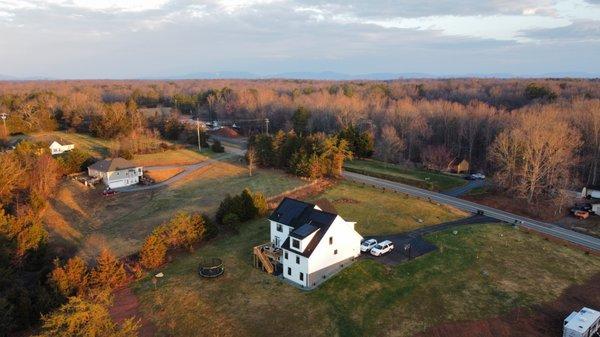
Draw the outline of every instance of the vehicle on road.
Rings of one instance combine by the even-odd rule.
[[[365,253],[368,252],[378,243],[377,240],[373,239],[367,239],[362,242],[360,248],[362,250],[360,251]]]
[[[370,254],[374,256],[381,256],[392,251],[394,248],[394,243],[389,240],[385,240],[377,244],[370,250]]]
[[[102,196],[109,196],[116,195],[118,192],[112,189],[108,188],[103,191],[102,192]]]

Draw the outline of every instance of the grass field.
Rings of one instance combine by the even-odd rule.
[[[464,185],[466,181],[460,177],[433,171],[409,168],[374,160],[357,160],[346,161],[344,166],[346,170],[373,176],[381,178],[400,182],[422,188],[439,191],[445,190]]]
[[[183,169],[179,168],[170,168],[168,169],[162,169],[147,171],[144,172],[144,175],[154,180],[155,183],[161,182],[167,180],[180,173],[184,171]]]
[[[393,234],[404,232],[421,227],[454,220],[467,216],[468,214],[452,207],[436,204],[399,194],[349,182],[341,182],[325,192],[316,198],[325,198],[332,202],[339,214],[348,221],[357,221],[356,228],[362,235]]]
[[[55,140],[62,140],[75,144],[75,147],[89,153],[94,157],[101,158],[108,156],[110,153],[110,149],[116,147],[116,142],[111,140],[106,140],[94,137],[90,135],[78,133],[72,133],[61,131],[53,131],[51,132],[35,133],[27,136],[24,138],[29,138],[35,141],[42,141],[49,142]]]
[[[136,164],[142,166],[152,166],[175,165],[188,165],[201,162],[213,155],[212,151],[206,150],[200,153],[196,150],[181,148],[183,149],[169,150],[156,153],[135,155],[131,161]]]
[[[79,251],[86,257],[94,257],[101,248],[108,246],[119,255],[126,255],[138,250],[144,237],[148,235],[155,226],[163,222],[179,211],[189,211],[213,213],[226,194],[237,194],[246,186],[270,196],[276,195],[290,189],[305,184],[302,180],[295,178],[274,170],[257,170],[252,177],[248,176],[246,168],[237,164],[232,160],[213,164],[196,171],[170,186],[153,190],[130,193],[122,193],[109,197],[102,197],[99,190],[88,190],[80,184],[70,181],[64,183],[50,205],[45,221],[51,233],[53,240]]]
[[[583,282],[600,270],[600,258],[547,241],[538,236],[502,225],[481,225],[460,227],[456,236],[451,231],[434,234],[428,237],[440,250],[395,267],[384,266],[373,260],[360,260],[312,292],[303,292],[251,266],[251,247],[268,239],[268,227],[265,219],[245,224],[238,235],[216,240],[205,245],[192,254],[182,255],[160,270],[165,274],[155,290],[148,277],[137,282],[134,289],[141,301],[144,314],[156,324],[159,336],[197,336],[201,330],[203,336],[280,336],[283,330],[289,336],[409,336],[441,322],[481,319],[502,314],[517,306],[528,306],[555,299],[568,286]],[[213,280],[200,279],[195,270],[201,257],[217,256],[223,260],[226,272],[221,278]]]

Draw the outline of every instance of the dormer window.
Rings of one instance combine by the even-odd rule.
[[[293,248],[300,249],[300,241],[296,239],[292,239],[292,246]]]
[[[279,232],[283,232],[283,229],[281,224],[277,224],[276,226],[276,230]]]

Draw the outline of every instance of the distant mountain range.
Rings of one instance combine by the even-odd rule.
[[[312,80],[383,80],[406,79],[430,79],[453,78],[547,78],[600,78],[600,73],[576,72],[556,72],[540,74],[524,75],[516,75],[508,73],[495,73],[485,74],[479,73],[449,74],[441,75],[426,73],[381,73],[349,74],[329,71],[317,72],[288,72],[263,75],[247,72],[222,71],[224,72],[200,72],[177,75],[153,76],[140,76],[132,79],[149,80],[162,80],[199,79],[289,79]],[[40,76],[30,77],[18,77],[0,74],[0,81],[54,80],[54,78]]]

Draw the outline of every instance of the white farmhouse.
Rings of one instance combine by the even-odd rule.
[[[573,312],[564,320],[563,329],[563,337],[590,337],[600,330],[600,312],[584,307],[578,312]]]
[[[270,222],[271,244],[255,247],[255,252],[263,266],[271,262],[280,268],[266,266],[266,270],[270,272],[279,269],[283,277],[303,287],[312,288],[318,285],[344,267],[352,263],[360,254],[360,245],[363,238],[355,229],[355,223],[346,221],[337,214],[324,211],[316,205],[285,197],[268,219]],[[267,254],[271,261],[264,259]],[[260,256],[261,251],[268,253]]]
[[[119,157],[117,158],[111,158],[102,160],[95,163],[88,167],[88,175],[92,177],[99,178],[110,188],[116,188],[128,186],[136,184],[139,182],[139,177],[143,175],[143,171],[141,166],[137,166],[129,161]]]
[[[65,152],[70,151],[74,149],[74,144],[70,143],[54,141],[49,145],[49,147],[52,155],[61,154]]]

